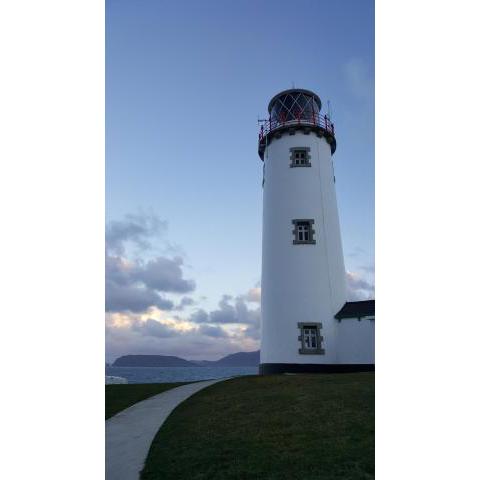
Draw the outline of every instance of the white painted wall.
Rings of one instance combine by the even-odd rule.
[[[363,317],[359,322],[356,318],[342,319],[337,325],[337,341],[338,363],[349,364],[371,364],[375,363],[374,351],[375,349],[375,321]]]
[[[319,138],[315,133],[305,134],[297,130],[296,135],[283,134],[281,138],[272,140],[265,153],[265,182],[263,192],[262,288],[262,322],[261,363],[337,363],[336,339],[338,326],[334,316],[346,301],[346,282],[330,147],[324,138]],[[324,355],[305,355],[297,353],[300,348],[298,322],[322,322],[322,328]],[[292,219],[314,219],[316,245],[293,245]],[[291,147],[310,147],[311,167],[290,168],[290,151]]]

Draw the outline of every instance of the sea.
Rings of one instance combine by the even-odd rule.
[[[206,367],[122,367],[106,366],[106,376],[120,377],[126,379],[129,384],[150,383],[163,383],[186,382],[250,375],[258,375],[258,367],[222,367],[218,366]]]

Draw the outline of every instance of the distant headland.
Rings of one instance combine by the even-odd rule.
[[[128,355],[122,356],[116,359],[111,366],[116,367],[209,367],[213,366],[226,367],[239,367],[258,366],[260,362],[260,351],[252,352],[240,352],[228,355],[216,361],[210,361],[204,360],[198,361],[186,360],[176,356],[154,355]]]

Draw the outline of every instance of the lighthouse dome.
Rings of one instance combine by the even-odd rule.
[[[273,97],[268,106],[268,110],[273,121],[286,122],[293,120],[302,120],[311,121],[318,116],[321,109],[321,102],[319,97],[313,92],[303,89],[290,89],[281,92]]]

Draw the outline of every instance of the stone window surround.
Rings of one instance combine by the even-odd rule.
[[[299,348],[299,354],[310,354],[321,355],[325,354],[325,350],[322,347],[323,336],[320,335],[322,327],[322,323],[308,322],[298,322],[297,325],[300,330],[300,334],[297,340],[301,342],[301,348]],[[311,349],[305,348],[304,342],[303,329],[305,327],[316,327],[317,333],[317,349]]]
[[[311,158],[310,151],[310,147],[294,147],[290,148],[290,168],[303,167],[311,167],[311,163],[310,162]],[[305,164],[301,165],[296,165],[295,162],[295,153],[297,152],[300,151],[305,152]]]
[[[314,223],[314,219],[294,219],[293,218],[292,223],[294,226],[294,230],[292,230],[292,232],[294,236],[293,244],[296,245],[301,244],[299,245],[306,244],[316,244],[316,240],[314,238],[315,230],[311,227]],[[309,223],[310,227],[310,229],[311,239],[307,241],[302,241],[298,240],[298,236],[297,227],[298,223],[300,223],[303,222]]]

